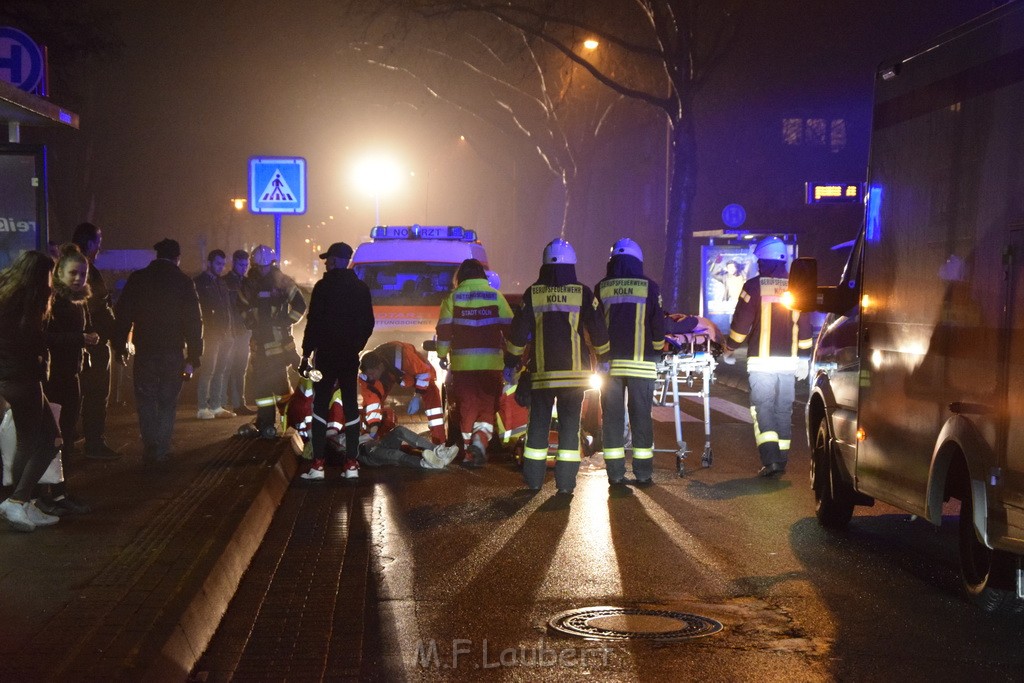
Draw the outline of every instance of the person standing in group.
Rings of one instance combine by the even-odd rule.
[[[55,524],[60,518],[42,512],[32,501],[33,490],[57,453],[55,442],[58,432],[52,412],[43,392],[43,382],[46,378],[48,357],[44,334],[51,307],[53,260],[48,254],[36,251],[23,252],[7,269],[0,271],[0,394],[7,402],[12,411],[17,437],[17,444],[12,466],[14,488],[10,496],[0,504],[0,512],[14,530],[29,532],[40,526]]]
[[[239,294],[242,284],[250,266],[250,254],[244,250],[239,249],[232,254],[232,267],[222,278],[229,292],[230,304],[228,311],[230,319],[229,331],[230,359],[225,382],[226,406],[237,415],[251,416],[256,413],[245,402],[245,378],[248,361],[251,332],[245,326],[241,312]]]
[[[157,463],[167,461],[169,457],[177,403],[183,380],[189,379],[199,366],[203,351],[202,324],[199,301],[193,281],[179,269],[180,246],[174,239],[163,239],[155,245],[156,257],[148,266],[131,274],[116,304],[114,347],[123,363],[127,360],[127,339],[131,333],[136,350],[133,369],[134,391],[145,460]]]
[[[481,262],[475,259],[467,259],[459,266],[454,279],[455,288],[442,303],[436,328],[438,356],[451,372],[450,399],[458,420],[465,451],[463,464],[470,467],[483,467],[488,444],[494,432],[494,421],[503,387],[503,352],[513,314],[504,296],[488,283],[486,270]]]
[[[324,475],[326,436],[328,416],[335,387],[340,392],[344,413],[344,431],[349,444],[359,444],[360,422],[357,385],[359,355],[373,331],[375,321],[369,288],[348,266],[353,254],[352,248],[343,242],[333,244],[319,257],[325,261],[325,274],[312,290],[307,322],[302,343],[302,357],[298,373],[307,376],[312,367],[310,357],[321,375],[314,381],[313,418],[311,433],[313,463],[310,471],[301,476],[308,479],[322,479]],[[343,464],[343,477],[358,478],[357,452],[353,447]]]
[[[239,300],[245,325],[251,332],[248,377],[251,383],[250,391],[255,398],[257,409],[254,425],[244,425],[239,432],[245,434],[255,434],[265,438],[275,438],[277,434],[277,416],[278,402],[286,399],[291,392],[287,368],[299,362],[291,328],[306,313],[306,302],[294,280],[281,272],[276,263],[277,255],[269,246],[259,245],[252,253],[252,265],[239,290]]]
[[[588,348],[603,368],[610,349],[607,329],[600,303],[587,287],[578,282],[575,271],[576,255],[570,243],[562,239],[555,239],[545,246],[539,278],[523,295],[523,304],[515,313],[506,347],[505,380],[511,380],[528,343],[533,344],[528,367],[531,376],[530,414],[524,453],[523,476],[528,489],[539,490],[544,482],[552,408],[557,404],[559,427],[559,441],[555,467],[555,483],[559,494],[572,494],[580,464],[580,422],[583,398],[591,375],[590,361],[585,355]]]
[[[234,417],[235,413],[227,409],[226,382],[231,360],[230,314],[231,296],[226,284],[220,275],[225,265],[226,256],[222,250],[216,249],[209,253],[205,270],[193,279],[200,303],[203,323],[203,337],[205,362],[197,373],[197,418],[202,419],[211,419],[223,417]]]
[[[360,363],[360,381],[359,386],[363,399],[363,408],[371,437],[376,439],[376,430],[381,418],[381,408],[394,386],[414,387],[414,394],[407,407],[407,414],[413,415],[423,410],[426,417],[431,440],[438,445],[446,442],[442,402],[434,367],[409,342],[393,341],[386,342],[363,354]]]
[[[635,241],[624,237],[612,246],[606,276],[596,285],[595,294],[603,309],[610,339],[610,368],[601,391],[604,456],[609,483],[616,486],[625,482],[625,420],[627,405],[632,436],[632,470],[638,484],[652,483],[654,443],[652,409],[657,362],[664,345],[664,316],[658,284],[643,274],[643,251]]]
[[[89,321],[87,331],[98,333],[99,341],[88,349],[80,379],[82,404],[81,413],[84,442],[83,453],[89,458],[109,460],[120,458],[120,454],[105,443],[106,410],[111,384],[111,362],[110,341],[114,332],[114,315],[112,310],[110,293],[96,264],[96,260],[102,245],[102,231],[94,225],[85,221],[76,227],[72,239],[89,261],[88,282],[91,292],[87,305]],[[65,444],[65,455],[73,449],[73,444]]]
[[[763,477],[774,477],[784,473],[788,462],[792,433],[792,416],[796,379],[807,377],[809,358],[813,342],[809,317],[788,309],[781,303],[781,297],[788,287],[789,254],[785,243],[778,237],[770,236],[761,240],[754,249],[759,273],[746,281],[740,293],[725,346],[726,360],[744,343],[748,344],[747,368],[750,387],[751,414],[754,420],[754,432],[762,466],[758,474]]]
[[[88,318],[87,303],[90,293],[88,282],[88,261],[75,244],[61,246],[53,280],[54,294],[51,315],[46,328],[46,340],[50,355],[49,375],[44,385],[44,392],[48,400],[60,406],[59,430],[65,452],[62,460],[65,465],[69,463],[68,453],[76,439],[76,429],[81,403],[79,375],[83,367],[84,351],[100,342],[97,332],[86,332]],[[50,514],[78,513],[88,512],[88,506],[69,496],[65,482],[49,484],[49,493],[40,504]]]

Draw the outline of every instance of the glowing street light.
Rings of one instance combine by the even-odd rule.
[[[380,197],[395,190],[401,182],[402,173],[397,163],[390,159],[382,156],[373,156],[362,159],[354,168],[353,179],[361,190],[373,196],[375,200],[376,218],[375,225],[380,225]]]
[[[231,203],[236,210],[240,211],[244,209],[247,202],[247,200],[243,198],[231,198]]]
[[[583,45],[587,50],[594,50],[599,46],[599,42],[595,39],[591,38],[587,38],[589,39],[584,40]]]

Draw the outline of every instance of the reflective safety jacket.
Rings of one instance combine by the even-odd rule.
[[[658,284],[639,273],[633,276],[607,277],[598,283],[595,293],[603,309],[610,339],[610,375],[651,379],[657,379],[656,365],[664,345],[664,316]],[[631,256],[616,256],[612,259],[632,260],[638,272],[641,261]],[[619,268],[620,272],[629,269]]]
[[[733,314],[730,332],[725,344],[730,350],[734,350],[746,342],[748,346],[747,371],[752,372],[791,373],[796,371],[798,364],[808,362],[812,344],[810,317],[788,309],[781,303],[781,297],[788,287],[788,278],[784,262],[759,260],[760,273],[757,277],[748,279],[743,286]]]
[[[381,422],[383,401],[387,398],[394,386],[412,387],[423,400],[424,412],[433,435],[443,433],[443,411],[436,382],[436,373],[432,365],[419,355],[413,345],[405,342],[395,341],[382,344],[375,348],[374,352],[381,354],[387,362],[383,373],[379,380],[370,383],[365,375],[359,374],[359,388],[366,423],[369,429]]]
[[[254,267],[244,279],[239,291],[239,305],[246,328],[252,330],[250,353],[271,360],[281,360],[284,365],[297,363],[298,356],[290,327],[299,321],[305,313],[307,304],[295,282],[275,267],[265,277]]]
[[[293,427],[303,440],[308,440],[311,435],[311,430],[313,410],[313,382],[308,378],[302,378],[288,401],[285,413],[287,426]]]
[[[577,282],[561,285],[549,285],[537,282],[524,293],[522,306],[515,314],[506,348],[509,354],[517,358],[523,355],[526,346],[532,339],[532,353],[529,364],[533,389],[586,388],[592,372],[589,353],[585,353],[587,344],[602,361],[609,351],[608,333],[600,303],[587,287]]]
[[[504,366],[503,357],[506,337],[512,320],[512,312],[504,296],[488,284],[485,278],[470,278],[460,283],[458,287],[448,295],[442,303],[436,328],[438,357],[450,356],[450,366],[451,371],[502,370]]]

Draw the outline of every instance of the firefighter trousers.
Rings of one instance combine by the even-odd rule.
[[[291,389],[287,372],[288,364],[282,360],[255,355],[250,355],[250,390],[255,400],[257,411],[255,422],[257,428],[261,430],[277,425],[277,414],[278,404],[289,396]]]
[[[621,482],[626,473],[625,452],[625,416],[628,408],[629,421],[632,437],[632,467],[635,478],[641,482],[649,480],[653,477],[653,431],[652,408],[655,380],[635,377],[607,376],[601,392],[603,448],[608,480],[612,482]]]
[[[788,460],[792,435],[792,415],[795,396],[795,376],[791,373],[749,372],[751,412],[754,422],[754,433],[762,466],[779,465],[785,466]]]
[[[558,416],[558,448],[555,467],[555,481],[557,490],[570,493],[575,489],[576,478],[580,465],[580,418],[585,389],[581,387],[555,389],[535,389],[531,391],[530,416],[524,453],[523,475],[526,486],[535,490],[543,485],[547,467],[548,438],[551,427],[552,408],[557,404]]]

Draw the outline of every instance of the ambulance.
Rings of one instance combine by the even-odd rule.
[[[360,244],[354,252],[351,268],[370,288],[376,322],[374,332],[366,348],[370,348],[387,341],[406,341],[420,348],[423,341],[433,339],[441,303],[452,288],[454,274],[463,261],[470,258],[478,259],[487,269],[488,261],[484,247],[479,242],[476,231],[458,226],[437,226],[412,225],[408,226],[375,226],[370,233],[370,241]]]

